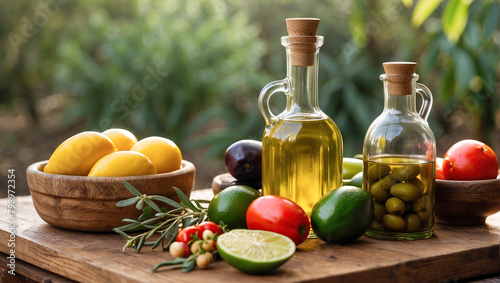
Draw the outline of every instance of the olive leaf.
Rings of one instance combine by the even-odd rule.
[[[139,199],[140,198],[136,196],[131,198],[119,201],[116,204],[116,206],[121,207],[123,207],[131,205],[136,203]]]
[[[145,198],[144,201],[147,204],[153,209],[159,212],[161,212],[161,211],[157,204],[154,203],[151,199],[147,198]]]
[[[178,266],[178,268],[187,260],[186,258],[178,257],[173,260],[169,261],[165,261],[155,265],[152,270],[153,271],[155,271],[159,268],[165,266]]]
[[[163,202],[175,208],[179,208],[180,207],[179,203],[178,203],[171,199],[163,196],[154,195],[156,196],[154,196],[149,197],[153,200],[155,200]]]
[[[129,183],[128,182],[124,180],[125,181],[122,181],[127,189],[134,195],[138,197],[141,197],[142,195],[138,190]]]
[[[200,212],[200,209],[196,208],[193,204],[184,193],[180,190],[174,187],[173,188],[176,192],[181,200],[182,204],[186,205],[188,208],[195,212]]]
[[[125,225],[112,229],[117,233],[124,237],[127,241],[123,249],[124,252],[128,247],[134,248],[139,253],[144,246],[151,246],[153,250],[161,244],[163,250],[167,250],[176,237],[180,227],[185,227],[203,222],[207,217],[207,209],[200,204],[208,201],[200,200],[190,200],[181,190],[174,188],[181,201],[182,202],[178,203],[169,198],[162,196],[149,196],[141,193],[126,181],[123,181],[124,185],[135,197],[120,201],[117,204],[124,206],[136,204],[135,207],[143,212],[136,220],[130,219],[122,219]],[[194,261],[190,262],[184,262],[183,270],[188,271],[194,267]],[[171,208],[170,210],[165,207],[160,207],[153,200],[166,204]],[[152,236],[159,234],[159,237],[153,241],[148,241]],[[133,236],[127,233],[141,231],[141,233]]]

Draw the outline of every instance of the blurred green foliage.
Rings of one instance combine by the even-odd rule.
[[[433,89],[435,104],[430,122],[438,138],[453,130],[452,115],[459,110],[472,113],[479,137],[491,144],[499,107],[498,87],[499,69],[499,2],[494,0],[334,0],[315,2],[289,0],[265,1],[210,0],[162,1],[145,0],[121,1],[22,0],[18,1],[4,1],[0,6],[0,104],[9,105],[18,98],[27,103],[34,121],[39,121],[36,100],[55,93],[63,93],[71,102],[62,121],[68,127],[85,120],[88,129],[103,130],[110,127],[125,127],[140,136],[156,134],[172,138],[185,150],[201,147],[207,147],[205,160],[221,155],[229,144],[239,139],[248,138],[260,139],[265,124],[256,103],[261,88],[267,83],[285,76],[285,50],[280,44],[280,37],[286,34],[285,17],[319,17],[321,21],[318,33],[325,36],[325,43],[320,52],[320,106],[338,125],[343,135],[346,157],[361,152],[362,141],[367,128],[382,110],[382,84],[378,78],[383,71],[381,63],[388,61],[416,61],[420,81]],[[285,103],[278,97],[273,107],[281,109]]]

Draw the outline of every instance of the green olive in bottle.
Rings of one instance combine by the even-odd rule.
[[[403,165],[405,166],[400,166],[393,168],[391,174],[396,180],[401,181],[408,181],[418,176],[420,172],[420,167],[417,165]]]
[[[414,213],[410,213],[406,215],[405,214],[406,228],[405,232],[415,232],[419,230],[422,222],[421,218],[416,214]]]
[[[368,168],[368,175],[371,179],[378,180],[389,174],[391,170],[391,167],[387,165],[381,164],[374,164]]]
[[[410,202],[415,200],[419,197],[420,193],[419,189],[416,186],[409,183],[397,183],[391,187],[390,192],[391,195],[401,198],[402,200]]]
[[[404,231],[406,226],[406,222],[401,216],[390,214],[386,214],[383,218],[383,222],[384,226],[387,230],[399,232]]]
[[[374,220],[373,220],[370,226],[370,229],[380,231],[384,231],[385,229],[384,224],[381,222]]]
[[[383,189],[382,186],[375,186],[375,183],[370,190],[370,192],[373,198],[377,201],[382,203],[386,201],[390,196],[389,192],[388,191]]]
[[[374,220],[378,222],[382,222],[382,219],[383,217],[387,212],[384,204],[380,203],[376,201],[374,201]]]
[[[385,208],[388,213],[396,215],[403,215],[405,212],[406,206],[405,202],[400,199],[397,197],[390,197],[385,203]]]

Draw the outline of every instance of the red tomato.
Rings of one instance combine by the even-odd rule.
[[[442,167],[445,179],[450,180],[472,180],[493,179],[497,178],[499,167],[497,158],[493,150],[487,145],[479,141],[473,140],[463,140],[458,142],[449,148],[444,157],[443,167]]]
[[[184,228],[178,232],[176,239],[177,242],[182,242],[186,244],[190,244],[189,243],[192,239],[191,235],[197,235],[200,239],[202,236],[203,231],[200,227],[196,226],[190,226],[185,228]]]
[[[202,232],[206,230],[210,230],[211,231],[218,236],[222,234],[223,232],[221,228],[214,222],[210,221],[205,221],[198,225],[202,230]]]
[[[304,211],[300,206],[288,199],[283,197],[271,195],[256,198],[249,206],[246,215],[247,225],[249,229],[258,230],[265,230],[275,232],[287,236],[297,245],[306,240],[310,230],[310,223],[309,219]]]
[[[435,178],[438,179],[444,180],[445,179],[442,167],[444,159],[442,158],[436,158],[436,169]]]

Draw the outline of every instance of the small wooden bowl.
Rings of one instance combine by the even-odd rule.
[[[140,192],[147,195],[162,195],[179,202],[180,200],[172,187],[176,187],[182,191],[189,197],[194,186],[195,176],[195,166],[190,162],[183,160],[180,169],[172,172],[152,175],[119,177],[94,177],[61,175],[44,173],[43,169],[48,161],[43,161],[32,164],[27,169],[27,179],[34,206],[40,217],[46,222],[52,225],[64,228],[81,231],[108,232],[114,228],[126,224],[121,221],[125,218],[136,219],[142,212],[136,209],[134,205],[123,207],[115,206],[118,201],[134,196],[127,190],[122,181],[127,181]]]
[[[235,185],[246,185],[256,189],[257,190],[261,191],[262,187],[262,186],[261,182],[245,182],[239,181],[235,178],[229,173],[223,173],[213,178],[212,185],[212,190],[214,195],[218,194],[220,192],[224,189],[230,186]]]
[[[442,180],[436,179],[436,195],[435,204],[436,222],[444,224],[455,225],[477,225],[484,224],[487,217],[500,211],[500,175],[495,179],[472,181],[462,181]]]

